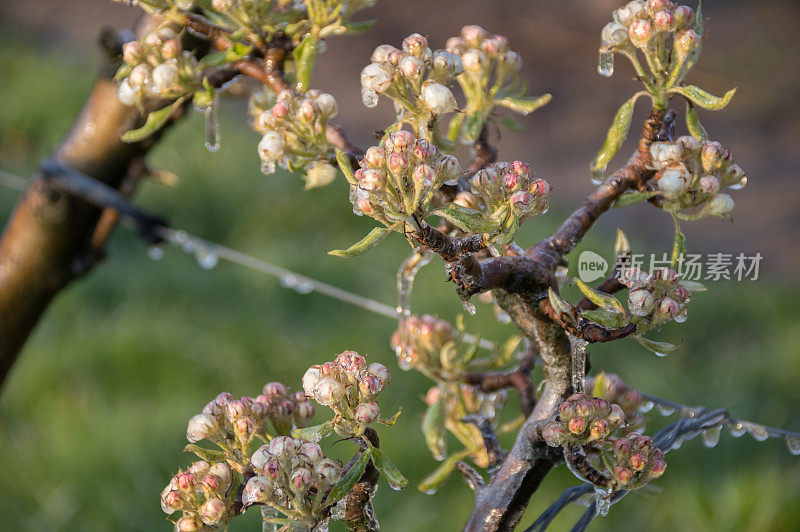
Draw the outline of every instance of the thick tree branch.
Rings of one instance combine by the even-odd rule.
[[[466,373],[461,377],[464,382],[477,386],[486,394],[513,387],[517,390],[520,398],[520,406],[523,413],[526,417],[530,415],[535,405],[535,397],[530,375],[535,363],[536,357],[535,347],[531,344],[517,367],[508,371],[477,373]]]
[[[348,530],[352,532],[377,532],[380,528],[372,505],[372,501],[380,474],[370,460],[364,472],[359,480],[347,495],[345,505],[345,510],[343,521]],[[364,435],[373,447],[378,448],[379,442],[377,432],[369,426]],[[356,455],[344,469],[346,471],[354,462],[359,455]]]

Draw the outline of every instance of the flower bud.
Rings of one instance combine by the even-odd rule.
[[[140,43],[137,41],[131,41],[124,44],[122,49],[123,51],[123,59],[125,63],[132,64],[136,64],[141,60],[142,56],[142,49]]]
[[[381,147],[373,146],[368,148],[365,155],[365,160],[368,164],[374,168],[382,167],[385,162],[385,152]]]
[[[434,71],[447,77],[455,76],[463,72],[464,69],[461,57],[455,53],[444,50],[437,50],[434,54],[432,63]]]
[[[647,316],[652,310],[654,306],[654,297],[649,291],[642,289],[630,291],[628,298],[629,311],[636,316]]]
[[[159,92],[168,91],[176,86],[178,82],[178,69],[176,64],[170,62],[160,64],[153,69],[152,76],[153,83]]]
[[[735,205],[733,200],[728,194],[719,193],[712,197],[708,204],[708,210],[711,215],[718,216],[722,216],[726,215],[732,211]]]
[[[626,417],[622,409],[619,405],[615,404],[611,404],[611,411],[608,416],[608,420],[613,427],[618,427],[626,423]]]
[[[361,424],[370,424],[377,419],[380,413],[378,404],[375,402],[369,402],[358,405],[355,412],[355,420]]]
[[[739,184],[739,185],[743,186],[746,181],[743,184],[742,180],[745,176],[744,172],[740,166],[735,164],[731,164],[725,171],[723,177],[728,184],[735,185]]]
[[[681,61],[700,46],[700,37],[694,30],[684,30],[677,34],[675,38],[674,47],[677,53],[677,57]]]
[[[315,466],[314,465],[315,470],[329,485],[333,485],[337,480],[338,482],[340,468],[337,463],[330,459],[325,458],[317,462]]]
[[[402,45],[402,49],[416,57],[420,57],[424,54],[428,47],[428,40],[423,36],[418,33],[414,33],[404,39]]]
[[[636,471],[640,471],[644,469],[644,468],[647,463],[647,457],[641,454],[636,453],[632,455],[629,460],[630,467]]]
[[[694,14],[694,10],[687,6],[677,6],[673,12],[675,23],[676,29],[681,29],[690,27],[693,23]]]
[[[721,186],[720,181],[717,177],[712,175],[701,177],[698,183],[698,190],[705,194],[714,195],[719,191]]]
[[[675,26],[675,20],[673,15],[670,11],[662,10],[654,13],[653,20],[653,24],[656,31],[661,32],[670,32],[674,30]]]
[[[378,170],[368,169],[362,172],[360,178],[358,185],[360,188],[367,191],[373,191],[383,187],[385,183],[385,177],[384,173]]]
[[[202,413],[196,415],[191,418],[188,424],[186,436],[187,440],[192,443],[208,438],[211,439],[216,433],[219,428],[217,419],[211,415]]]
[[[408,162],[406,158],[403,154],[397,153],[392,153],[387,162],[387,168],[393,175],[398,176],[404,173],[408,166]]]
[[[268,479],[262,476],[253,476],[247,483],[242,494],[242,502],[245,507],[255,503],[263,503],[270,499],[274,490],[273,485]]]
[[[632,22],[629,29],[629,37],[634,46],[638,48],[646,48],[653,34],[653,29],[649,20],[643,19],[637,19]]]
[[[191,473],[186,472],[179,474],[175,477],[177,486],[180,490],[185,492],[193,490],[196,482],[196,476]]]
[[[314,464],[325,458],[325,456],[319,444],[312,442],[305,442],[300,445],[299,453],[307,457]]]
[[[520,215],[528,213],[533,204],[535,198],[530,192],[524,191],[517,191],[510,198],[511,205],[514,212]]]
[[[122,80],[116,94],[119,101],[123,104],[130,107],[136,104],[141,88],[131,86],[128,80]]]
[[[258,144],[258,150],[260,158],[265,162],[273,162],[279,159],[283,155],[283,151],[285,147],[285,141],[279,133],[273,130],[267,130]]]
[[[450,37],[446,42],[445,49],[449,52],[456,54],[463,54],[467,47],[467,46],[463,39],[459,37]]]
[[[635,18],[641,18],[647,16],[647,2],[644,0],[632,0],[625,6],[631,10]]]
[[[361,80],[362,90],[371,91],[379,94],[385,92],[391,85],[393,78],[393,68],[385,63],[372,63],[364,68],[361,73]]]
[[[461,58],[464,70],[468,72],[479,73],[483,70],[487,62],[487,59],[483,51],[471,49],[464,52]]]
[[[567,421],[574,417],[576,413],[575,403],[568,400],[561,404],[559,408],[559,416],[562,421]]]
[[[425,64],[422,60],[415,56],[406,54],[402,57],[398,63],[398,67],[403,76],[410,79],[417,79],[422,76],[425,68]]]
[[[451,155],[444,154],[440,156],[436,162],[439,169],[445,176],[453,178],[458,177],[462,172],[460,164],[457,158]]]
[[[306,167],[306,175],[305,179],[306,183],[306,188],[314,188],[324,186],[330,184],[336,178],[336,168],[332,165],[324,161],[314,161]]]
[[[321,114],[326,119],[334,117],[338,114],[338,105],[335,99],[335,97],[327,93],[322,93],[315,100]]]
[[[473,47],[479,47],[481,43],[486,37],[487,33],[481,26],[475,25],[466,25],[461,30],[461,36],[466,43]]]
[[[128,78],[128,81],[131,86],[137,88],[142,88],[149,82],[151,75],[151,71],[149,66],[145,64],[139,64],[133,68]]]
[[[225,515],[227,508],[225,502],[218,498],[210,498],[199,508],[199,514],[204,524],[211,526],[213,526],[219,523]]]
[[[166,487],[161,496],[161,506],[163,511],[169,515],[183,508],[184,502],[183,494],[177,490],[170,489],[170,485]]]
[[[388,369],[382,364],[377,362],[369,365],[367,372],[375,377],[380,380],[383,386],[389,383],[391,379],[391,375]]]
[[[542,437],[549,446],[554,447],[560,447],[569,435],[561,423],[555,422],[551,422],[544,426],[542,430]]]
[[[474,209],[479,209],[478,201],[474,194],[467,192],[464,191],[457,193],[453,201],[452,202],[463,207]]]
[[[666,297],[660,302],[658,310],[659,314],[668,319],[673,319],[677,315],[679,308],[678,304],[674,300],[670,298]]]
[[[341,383],[334,379],[329,377],[323,377],[317,384],[314,391],[315,399],[321,404],[328,406],[334,405],[340,401],[344,395],[344,389]]]
[[[269,452],[278,458],[283,458],[289,455],[295,451],[298,446],[293,438],[286,436],[279,436],[272,439],[269,444]]]
[[[720,143],[715,141],[713,142],[704,142],[701,154],[701,162],[704,170],[709,173],[712,173],[718,169],[723,159],[724,153],[724,149]]]
[[[298,404],[297,409],[297,415],[300,421],[306,421],[314,417],[315,413],[315,408],[313,404],[309,402],[303,402]]]
[[[318,367],[313,367],[313,366],[307,370],[302,379],[302,385],[306,396],[311,397],[314,395],[314,391],[318,382],[320,379],[320,371]]]
[[[619,483],[624,485],[631,481],[634,475],[634,473],[630,469],[620,466],[614,467],[614,476]]]
[[[505,189],[509,191],[514,191],[518,189],[520,184],[520,180],[516,173],[506,173],[502,178],[502,184]]]
[[[180,518],[177,522],[174,529],[178,532],[195,532],[200,530],[203,528],[203,524],[198,517],[186,515]]]
[[[231,467],[224,463],[220,462],[212,465],[209,470],[209,474],[214,475],[220,479],[220,488],[223,492],[229,487],[232,481],[232,472]]]
[[[587,423],[585,419],[576,417],[569,420],[568,425],[569,431],[576,435],[581,433],[587,428]]]
[[[683,155],[683,146],[676,142],[654,142],[650,147],[650,152],[654,166],[661,168],[681,162]]]
[[[635,13],[629,6],[624,6],[621,8],[614,10],[613,17],[615,21],[623,26],[627,26],[633,21],[635,17]],[[605,32],[603,35],[603,39],[605,42]],[[624,37],[627,38],[627,29]]]
[[[684,193],[688,187],[688,180],[689,176],[686,168],[682,165],[677,165],[668,168],[663,172],[658,182],[658,186],[660,190],[669,195],[679,195]]]
[[[593,440],[601,439],[607,437],[611,431],[609,423],[604,419],[600,418],[600,419],[595,420],[591,426],[590,433],[590,439]]]
[[[618,48],[628,40],[629,34],[628,30],[622,23],[610,22],[603,29],[601,33],[601,41],[604,47],[606,46],[612,48]]]
[[[176,39],[171,39],[166,41],[162,47],[162,56],[166,59],[174,59],[178,57],[182,51],[182,46],[180,40]]]
[[[650,461],[649,473],[651,478],[657,478],[663,475],[667,465],[666,462],[661,459],[654,459]]]
[[[392,52],[397,51],[397,48],[388,44],[384,44],[376,47],[371,57],[371,61],[374,63],[384,63],[389,60],[389,56]]]
[[[423,85],[421,94],[421,98],[432,113],[439,115],[447,113],[456,110],[457,106],[455,99],[450,89],[443,85],[430,81],[426,81]]]
[[[303,491],[311,486],[311,473],[308,469],[303,467],[304,468],[299,468],[292,472],[290,480],[290,486],[293,491]]]

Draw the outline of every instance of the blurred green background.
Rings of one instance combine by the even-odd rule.
[[[108,261],[56,299],[34,334],[0,395],[0,522],[4,530],[169,530],[157,496],[173,471],[191,461],[182,452],[186,421],[219,391],[253,395],[270,379],[297,384],[305,368],[350,348],[393,367],[394,380],[381,400],[385,411],[404,406],[398,425],[379,431],[386,451],[414,485],[435,466],[418,431],[426,379],[397,369],[388,345],[393,322],[315,294],[301,295],[281,287],[276,280],[225,262],[207,272],[179,250],[169,248],[163,261],[149,260],[144,244],[124,228],[110,242]],[[630,340],[592,349],[594,368],[616,372],[641,390],[686,403],[728,408],[737,417],[800,431],[800,337],[798,291],[798,193],[791,176],[799,157],[786,138],[797,132],[797,72],[780,67],[799,50],[791,24],[800,10],[791,2],[762,2],[709,2],[711,44],[694,80],[717,93],[736,83],[742,88],[726,116],[703,116],[711,134],[730,145],[751,176],[751,186],[737,194],[736,224],[714,220],[687,227],[690,251],[762,252],[766,258],[758,282],[714,282],[691,303],[688,323],[666,327],[659,339],[682,342],[681,350],[659,359]],[[362,145],[384,118],[359,108],[357,73],[375,44],[397,41],[413,30],[427,31],[439,46],[464,23],[477,21],[511,38],[512,47],[522,52],[535,93],[552,91],[554,103],[523,122],[528,130],[501,143],[501,158],[525,157],[555,185],[552,213],[527,224],[518,240],[525,246],[548,234],[591,187],[584,169],[616,107],[634,87],[624,74],[608,82],[592,72],[598,33],[614,3],[511,2],[504,11],[478,1],[436,6],[453,17],[444,24],[418,19],[423,2],[385,3],[373,11],[380,24],[364,37],[334,40],[319,66],[318,87],[334,86],[346,127]],[[342,179],[323,190],[303,191],[301,179],[283,174],[266,177],[259,174],[254,135],[244,123],[242,101],[223,101],[221,150],[213,155],[202,148],[202,117],[194,115],[170,132],[149,159],[154,167],[174,172],[182,178],[175,188],[148,182],[142,186],[135,203],[167,216],[174,226],[392,305],[394,298],[394,271],[409,249],[398,236],[364,256],[347,261],[326,256],[322,250],[349,245],[369,230],[371,221],[353,216]],[[28,177],[66,131],[91,86],[96,54],[90,40],[108,19],[121,28],[137,17],[130,9],[87,0],[72,3],[34,2],[26,9],[5,4],[0,11],[0,168]],[[668,456],[668,472],[656,484],[661,494],[632,494],[591,529],[710,530],[800,530],[800,463],[779,440],[732,439],[725,431],[717,448],[709,451],[696,438]],[[423,495],[412,486],[399,493],[382,484],[376,503],[384,530],[458,530],[469,513],[473,497],[461,479],[454,476],[435,496]],[[671,239],[671,224],[665,214],[643,207],[609,214],[581,247],[609,254],[616,225],[623,226],[637,249],[662,252]],[[442,263],[435,261],[420,273],[414,308],[453,320],[461,310],[451,285],[442,284]],[[547,478],[521,522],[526,526],[576,479],[562,467]],[[478,315],[467,319],[470,329],[500,341],[513,331],[495,322],[488,307],[479,305]],[[18,194],[0,187],[0,223],[10,215]],[[568,529],[583,509],[572,506],[555,522],[553,530]],[[256,530],[258,518],[252,511],[231,530]],[[652,433],[667,421],[654,413],[648,431]],[[353,450],[341,442],[331,451],[343,457]],[[745,30],[753,33],[741,43],[730,35]],[[504,419],[517,414],[512,400]]]

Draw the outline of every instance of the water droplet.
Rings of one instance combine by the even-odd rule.
[[[403,486],[402,485],[395,482],[391,481],[387,479],[387,481],[392,490],[398,491],[402,490]]]
[[[659,403],[655,406],[657,407],[657,411],[663,416],[669,416],[675,413],[675,408]]]
[[[293,275],[287,275],[280,278],[280,284],[285,288],[294,289],[298,286],[299,282],[297,278]]]
[[[751,434],[753,438],[757,441],[765,441],[769,437],[769,433],[765,427],[756,425],[750,425],[747,429]]]
[[[603,76],[608,77],[612,76],[614,72],[614,57],[612,53],[605,53],[601,52],[599,55],[598,64],[598,73]]]
[[[276,169],[276,165],[274,161],[262,161],[260,168],[261,172],[265,175],[269,175],[274,174]]]
[[[744,188],[747,184],[748,182],[747,176],[743,176],[740,181],[734,184],[730,185],[729,189],[736,190],[740,190]]]
[[[642,413],[647,413],[653,409],[654,405],[655,404],[651,401],[643,401],[639,407],[639,411]]]
[[[746,431],[745,427],[742,423],[736,422],[738,423],[733,423],[729,426],[729,430],[732,437],[738,438],[742,436]]]
[[[218,116],[217,107],[218,109],[217,97],[215,96],[214,102],[204,110],[205,118],[205,147],[211,152],[216,152],[219,148],[219,137]]]
[[[684,308],[675,316],[674,321],[678,323],[683,323],[687,321],[688,315],[688,309]]]
[[[165,253],[163,247],[155,245],[148,248],[148,257],[153,260],[159,260],[163,259]]]
[[[600,171],[598,172],[593,172],[592,174],[591,181],[593,185],[597,186],[601,185],[604,181],[604,172]]]
[[[790,454],[795,455],[800,455],[800,438],[793,436],[786,436],[785,438],[787,447]]]
[[[468,300],[462,300],[462,305],[465,311],[471,315],[475,315],[476,313],[476,308],[474,304],[470,301]]]
[[[676,450],[680,448],[681,447],[684,440],[681,438],[677,438],[675,442],[672,445],[671,449],[675,449]]]
[[[611,505],[611,492],[595,487],[595,514],[599,516],[604,517],[608,515]]]
[[[663,353],[655,351],[654,350],[655,355],[659,357],[665,357],[669,354],[667,353]]]
[[[704,446],[711,448],[715,447],[718,443],[720,438],[721,427],[715,427],[703,431],[702,437]]]
[[[369,108],[373,108],[377,106],[378,100],[378,95],[375,91],[367,90],[362,89],[362,101],[365,106]]]
[[[199,265],[202,269],[209,270],[214,268],[219,262],[219,258],[217,254],[213,252],[210,248],[206,247],[198,247],[195,253],[195,257]]]
[[[437,488],[431,488],[433,489],[429,489],[422,492],[427,495],[431,495],[435,494],[438,490]]]

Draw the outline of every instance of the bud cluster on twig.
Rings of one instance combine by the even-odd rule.
[[[669,268],[662,268],[653,273],[648,273],[634,267],[625,270],[621,273],[620,282],[629,289],[627,301],[629,311],[637,325],[637,332],[643,332],[647,329],[671,320],[681,323],[685,321],[688,313],[687,305],[691,298],[691,293],[687,287],[681,284],[676,271]]]
[[[204,461],[196,461],[186,471],[179,471],[161,493],[161,506],[163,511],[169,515],[177,511],[182,512],[182,516],[175,523],[175,532],[190,532],[210,529],[225,528],[236,514],[233,505],[236,494],[232,487],[234,483],[233,473],[229,465],[223,462],[211,463]]]
[[[632,433],[628,435],[615,440],[606,442],[600,454],[603,463],[607,469],[613,476],[617,489],[632,490],[643,486],[652,480],[662,476],[666,468],[663,451],[654,446],[652,438],[638,433]]]
[[[609,402],[601,397],[592,397],[585,394],[574,394],[566,399],[559,408],[559,420],[550,422],[542,428],[542,436],[549,445],[555,447],[562,446],[566,448],[582,447],[595,442],[602,444],[605,439],[611,436],[616,429],[626,424],[626,419],[621,406]]]
[[[617,434],[625,434],[644,430],[646,420],[641,410],[644,402],[640,393],[629,386],[616,374],[602,372],[594,376],[586,376],[585,387],[596,397],[600,397],[620,407],[625,415],[626,421],[625,425],[618,427]]]

